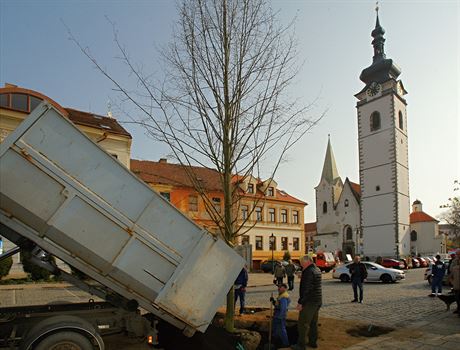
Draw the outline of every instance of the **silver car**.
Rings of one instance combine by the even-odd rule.
[[[362,262],[366,267],[368,275],[367,277],[367,281],[381,281],[385,283],[395,282],[400,280],[405,279],[405,275],[404,271],[384,267],[376,263],[365,261],[367,262]],[[338,267],[333,270],[333,278],[338,279],[343,282],[348,282],[352,279],[348,268],[351,263],[348,264]]]

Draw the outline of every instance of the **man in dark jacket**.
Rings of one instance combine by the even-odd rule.
[[[354,262],[348,266],[349,271],[350,271],[352,286],[354,294],[354,298],[351,302],[358,302],[358,297],[357,288],[359,288],[359,303],[363,303],[363,283],[367,276],[367,272],[366,267],[361,261],[360,256],[356,255],[354,258]]]
[[[439,254],[435,256],[436,260],[432,266],[431,267],[432,282],[431,280],[432,293],[428,296],[434,297],[438,295],[439,294],[437,293],[442,294],[442,282],[446,271],[446,267],[445,264],[441,261],[441,257]]]
[[[247,265],[240,272],[237,278],[234,283],[234,287],[235,305],[236,306],[237,299],[239,298],[240,302],[240,312],[239,310],[240,315],[244,313],[245,311],[245,295],[248,279]]]
[[[285,270],[287,277],[289,290],[292,291],[294,288],[294,280],[296,269],[295,265],[292,262],[292,260],[289,260],[289,262],[287,266],[286,265]]]
[[[298,337],[297,344],[292,347],[292,349],[299,350],[304,350],[307,346],[313,348],[317,348],[318,326],[318,320],[319,310],[322,304],[321,272],[314,263],[312,257],[307,255],[302,257],[300,261],[302,272],[299,291],[299,298],[297,308],[299,310],[298,329]]]

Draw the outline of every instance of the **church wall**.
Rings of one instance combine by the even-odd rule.
[[[315,250],[318,251],[334,252],[334,253],[342,248],[341,235],[340,233],[334,233],[336,234],[331,234],[317,235],[314,237],[315,245]]]
[[[363,196],[368,197],[384,195],[394,190],[393,173],[392,167],[388,165],[384,165],[382,166],[376,167],[368,169],[362,171],[361,189],[362,189]]]
[[[394,193],[389,193],[376,197],[362,198],[361,204],[362,206],[362,216],[363,228],[366,229],[371,226],[380,225],[394,224]]]
[[[443,243],[443,236],[438,235],[438,226],[437,222],[434,221],[430,222],[418,222],[411,225],[410,230],[415,230],[417,233],[417,242],[411,242],[412,247],[412,253],[424,255],[433,255],[441,252],[442,248],[441,244]]]
[[[400,181],[398,183],[398,192],[399,192],[406,195],[407,196],[409,192],[409,184],[408,179],[407,181],[409,175],[408,173],[408,169],[404,167],[398,165],[397,170],[397,176]],[[405,203],[404,204],[407,213],[409,213],[410,207],[410,203],[409,198],[407,198],[407,202]],[[404,220],[407,221],[408,219]]]

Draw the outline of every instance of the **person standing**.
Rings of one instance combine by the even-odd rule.
[[[292,260],[289,260],[288,264],[285,268],[287,279],[289,291],[292,291],[294,288],[294,280],[296,269],[295,265],[292,262]]]
[[[287,285],[283,283],[283,284],[278,285],[278,296],[275,300],[273,297],[269,299],[274,304],[273,326],[273,330],[274,336],[279,339],[283,347],[289,347],[289,342],[286,327],[286,319],[288,308],[290,301],[289,295],[287,291]]]
[[[298,304],[297,305],[297,310],[299,311],[298,328],[298,337],[297,344],[291,347],[291,349],[298,350],[305,350],[307,346],[313,348],[317,348],[318,328],[318,322],[319,310],[322,304],[321,272],[314,263],[312,257],[307,255],[301,258],[300,262],[302,269],[302,274],[300,283]]]
[[[239,313],[240,315],[244,313],[245,313],[245,297],[246,289],[248,281],[248,276],[247,267],[246,264],[240,272],[237,278],[234,283],[234,289],[235,307],[236,310],[236,303],[239,297],[240,303],[240,308]]]
[[[451,270],[449,276],[449,280],[453,287],[454,292],[457,305],[457,309],[453,312],[456,313],[460,318],[460,257],[456,259],[459,259],[455,265],[451,266]],[[460,249],[459,251],[456,253],[460,252]],[[460,254],[457,255],[460,256]]]
[[[446,271],[446,267],[445,264],[441,261],[441,257],[439,254],[435,256],[436,260],[432,266],[431,267],[431,271],[432,279],[431,283],[432,293],[428,296],[433,297],[434,297],[438,295],[439,294],[437,293],[442,294],[442,284],[444,276]]]
[[[358,302],[358,294],[357,290],[359,287],[359,303],[363,303],[363,282],[367,277],[367,273],[366,266],[362,263],[359,255],[354,256],[354,262],[348,266],[349,271],[350,271],[352,286],[354,294],[354,298],[351,302]]]
[[[277,285],[283,284],[283,280],[286,275],[285,269],[280,262],[277,262],[275,266],[274,275],[276,282]]]

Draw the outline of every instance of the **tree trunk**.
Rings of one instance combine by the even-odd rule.
[[[229,332],[233,332],[234,330],[234,321],[235,305],[234,294],[234,290],[233,285],[227,295],[227,305],[225,317],[224,321],[224,325],[225,329]]]

